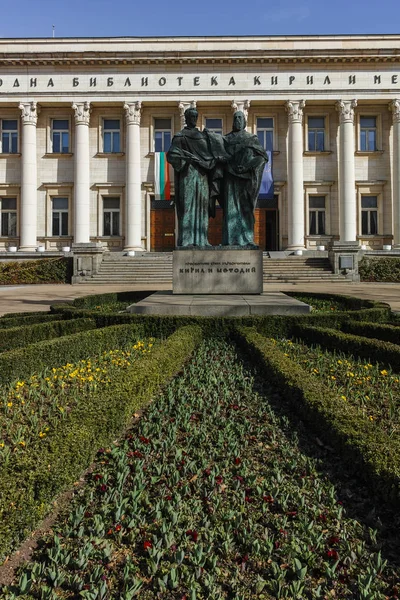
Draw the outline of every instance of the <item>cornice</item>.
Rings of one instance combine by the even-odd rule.
[[[229,52],[213,51],[188,51],[174,50],[162,52],[133,52],[129,51],[117,54],[111,51],[81,52],[34,53],[0,52],[0,65],[5,66],[19,67],[34,66],[73,66],[86,67],[110,65],[116,66],[133,65],[180,65],[185,64],[193,66],[198,65],[276,65],[291,65],[295,64],[316,66],[330,64],[355,64],[400,63],[400,47],[390,50],[340,50],[336,49],[310,50],[282,50],[278,52],[266,50],[243,52],[238,53],[234,51]]]

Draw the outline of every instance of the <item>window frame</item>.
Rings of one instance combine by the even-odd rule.
[[[219,115],[214,115],[206,114],[202,116],[202,121],[203,129],[208,127],[206,126],[207,119],[220,119],[221,121],[221,135],[224,135],[225,129],[225,120],[223,116]],[[207,128],[211,131],[215,131],[213,129]]]
[[[151,119],[150,130],[150,152],[156,153],[155,146],[155,137],[156,131],[169,131],[166,129],[159,129],[155,127],[155,119],[169,119],[171,127],[170,129],[171,143],[174,135],[174,130],[173,126],[174,122],[174,118],[171,114],[167,115],[160,115],[152,115]],[[169,149],[164,149],[163,152],[165,152]]]
[[[309,112],[305,115],[304,124],[304,134],[305,140],[304,147],[306,153],[311,154],[319,155],[325,153],[330,152],[329,127],[329,113],[317,112]],[[310,129],[309,124],[309,118],[324,118],[324,146],[323,150],[310,149],[309,144],[309,133]]]
[[[98,116],[98,150],[97,155],[108,157],[112,157],[123,156],[125,153],[125,132],[124,119],[122,113],[112,113],[108,114],[103,112]],[[120,150],[117,152],[105,152],[104,147],[104,120],[120,120]]]
[[[371,110],[362,110],[362,106],[361,108],[357,113],[356,126],[357,124],[357,131],[356,150],[357,154],[367,155],[372,154],[382,153],[382,117],[381,113]],[[361,147],[361,117],[365,117],[376,118],[376,148],[373,150],[362,150]]]
[[[14,156],[20,154],[20,119],[16,117],[14,119],[11,115],[10,117],[2,117],[0,120],[0,154],[3,155],[10,156],[8,155]],[[15,152],[3,152],[3,121],[16,121],[17,125],[16,134],[17,132],[17,148]],[[14,130],[10,130],[11,134]]]
[[[46,117],[46,157],[68,157],[72,156],[73,141],[73,135],[72,120],[71,116],[64,113],[59,115],[52,113]],[[53,152],[53,139],[52,135],[53,127],[53,120],[67,120],[69,125],[69,152]]]
[[[50,131],[51,149],[51,153],[54,154],[66,155],[71,154],[71,121],[70,117],[65,117],[61,118],[57,117],[50,117]],[[68,151],[64,152],[62,150],[62,141],[61,144],[61,149],[58,153],[54,149],[54,140],[53,135],[55,131],[63,132],[67,130],[55,130],[53,124],[56,120],[60,121],[63,120],[68,122]]]
[[[106,241],[112,241],[123,240],[125,236],[125,229],[126,225],[125,218],[126,211],[125,210],[125,186],[121,185],[114,185],[110,183],[97,183],[93,186],[96,188],[97,196],[96,207],[97,205],[97,232],[93,237],[100,241],[104,240],[107,246]],[[103,199],[108,197],[119,197],[120,201],[120,232],[119,236],[104,236],[103,233],[104,229],[103,204]],[[111,244],[112,247],[115,244]]]
[[[50,196],[51,206],[51,236],[54,238],[63,238],[70,237],[70,200],[68,195],[64,195],[60,196]],[[62,214],[67,214],[67,233],[64,234],[62,233],[55,234],[53,226],[54,224],[53,217],[54,219],[54,213],[58,213],[61,217]],[[67,199],[67,209],[54,209],[53,202],[56,199]],[[62,229],[62,219],[60,216],[59,225],[59,229],[63,230]]]
[[[308,226],[308,236],[313,237],[320,237],[326,235],[326,194],[315,195],[317,194],[308,194],[308,215],[309,219]],[[324,207],[322,208],[310,207],[310,200],[314,198],[324,198]],[[310,232],[311,226],[311,212],[316,212],[316,218],[315,222],[317,231],[314,233]],[[319,227],[319,213],[324,213],[324,231],[322,232],[318,231]]]
[[[18,235],[18,228],[19,222],[18,213],[19,215],[18,208],[18,196],[14,194],[8,194],[0,195],[0,238],[8,240],[11,239],[15,239]],[[15,233],[8,233],[7,235],[3,235],[2,231],[3,223],[3,214],[15,214]],[[2,205],[4,200],[15,200],[15,209],[3,209]]]
[[[320,240],[332,237],[331,226],[331,188],[334,182],[332,181],[324,181],[322,182],[304,182],[305,200],[304,204],[305,214],[305,238],[314,242]],[[310,203],[309,201],[310,197],[321,197],[321,196],[325,197],[325,234],[310,234],[310,220],[309,216],[310,210]]]
[[[258,130],[257,123],[258,119],[272,119],[273,123],[272,134],[272,152],[274,153],[279,151],[278,146],[278,139],[277,128],[278,118],[276,113],[269,113],[267,114],[255,114],[253,118],[253,132],[258,138]],[[266,131],[266,128],[262,128],[260,129]]]
[[[122,229],[121,208],[121,196],[119,195],[106,194],[101,196],[102,206],[102,220],[103,224],[102,229],[102,238],[120,238]],[[118,214],[118,233],[114,234],[113,233],[105,234],[104,230],[105,224],[105,220],[104,218],[105,212],[110,212],[111,216],[110,223],[110,230],[113,231],[113,214]],[[105,209],[104,202],[105,200],[109,200],[112,199],[118,199],[119,203],[118,209],[110,208]]]
[[[357,238],[369,240],[377,238],[387,237],[385,233],[380,233],[384,226],[383,210],[384,200],[384,189],[385,181],[381,181],[379,182],[356,182],[357,192]],[[362,198],[366,196],[372,196],[377,197],[377,234],[362,234],[362,211],[368,209],[362,209]]]

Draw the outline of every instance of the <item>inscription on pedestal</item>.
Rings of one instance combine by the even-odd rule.
[[[263,292],[262,250],[230,249],[205,249],[195,250],[189,249],[173,251],[173,294],[259,294]]]

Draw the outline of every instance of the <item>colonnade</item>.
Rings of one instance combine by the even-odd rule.
[[[39,109],[35,101],[21,102],[19,106],[22,112],[20,246],[21,251],[34,251],[37,246],[37,166],[36,129]],[[288,100],[285,105],[288,116],[288,249],[303,249],[305,232],[304,213],[303,148],[303,122],[304,100]],[[142,107],[141,101],[127,101],[124,105],[126,124],[126,199],[125,250],[141,250],[142,217],[140,126]],[[336,101],[336,105],[340,118],[339,175],[340,241],[355,241],[357,232],[357,208],[355,186],[355,167],[354,110],[357,105],[356,99]],[[89,145],[90,101],[72,103],[75,121],[74,173],[74,243],[86,244],[90,242],[90,160]],[[393,223],[394,245],[400,245],[400,100],[396,99],[389,104],[393,120]],[[232,100],[232,110],[242,110],[247,115],[250,105],[248,100]],[[184,124],[184,110],[190,106],[197,106],[195,101],[178,103],[182,128]]]

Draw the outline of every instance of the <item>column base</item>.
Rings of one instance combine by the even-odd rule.
[[[143,247],[141,246],[125,246],[123,249],[124,252],[130,251],[137,252],[143,252],[145,251]]]
[[[287,251],[293,251],[300,250],[305,251],[306,249],[304,245],[298,245],[292,244],[294,245],[288,245],[286,248]]]
[[[29,245],[21,246],[18,248],[18,252],[36,252],[37,250],[38,245],[37,244],[33,246]]]

